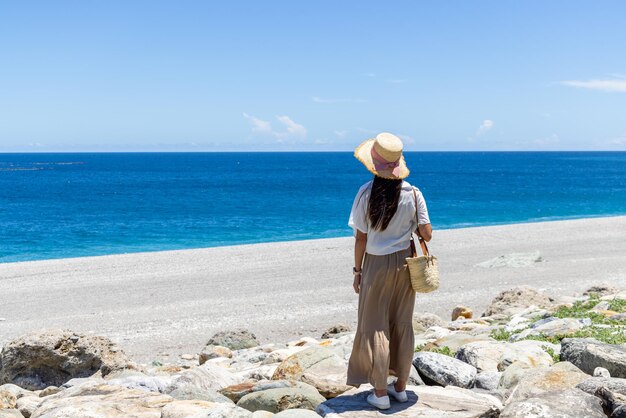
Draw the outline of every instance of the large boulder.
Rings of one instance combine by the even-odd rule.
[[[148,391],[165,393],[167,388],[172,382],[172,378],[169,376],[159,375],[161,376],[150,376],[136,370],[123,370],[119,371],[115,371],[106,376],[105,382],[108,384],[123,386],[130,389],[140,389]]]
[[[568,362],[560,362],[550,367],[545,367],[531,368],[526,370],[521,379],[511,394],[507,402],[512,402],[536,396],[549,391],[557,391],[574,388],[589,377],[574,365]]]
[[[252,413],[244,409],[232,404],[214,403],[208,401],[196,400],[177,400],[166,405],[162,408],[160,418],[187,418],[191,417],[214,418],[252,418]]]
[[[602,367],[607,369],[612,377],[626,378],[626,347],[622,346],[603,343],[594,339],[566,338],[561,341],[561,359],[572,363],[585,372],[591,375],[596,367]]]
[[[603,387],[612,392],[618,393],[626,396],[626,379],[622,378],[617,378],[611,377],[607,378],[601,377],[590,377],[579,383],[576,387],[582,390],[587,393],[594,395],[599,388]]]
[[[237,330],[235,331],[225,331],[219,332],[213,335],[206,345],[210,347],[210,345],[226,347],[231,350],[237,350],[255,347],[259,345],[259,343],[255,335],[246,330]]]
[[[443,327],[447,324],[443,319],[435,314],[426,312],[422,313],[414,313],[413,318],[413,328],[416,333],[422,332],[429,328],[433,326]]]
[[[318,405],[326,400],[323,396],[321,396],[315,388],[309,385],[303,384],[294,387],[287,387],[270,389],[252,392],[242,397],[237,403],[238,406],[253,412],[259,410],[263,410],[275,413],[288,409],[303,409],[314,410]]]
[[[477,371],[475,367],[457,359],[437,353],[431,352],[419,352],[414,355],[413,364],[426,383],[432,382],[444,386],[451,385],[466,388],[473,386]]]
[[[477,394],[467,389],[450,386],[446,387],[432,386],[407,386],[408,403],[391,402],[391,408],[382,412],[371,406],[365,401],[372,387],[368,385],[363,385],[359,388],[351,390],[333,399],[328,400],[317,407],[316,412],[323,417],[334,418],[378,418],[382,416],[392,416],[397,418],[434,417],[459,418],[469,417],[496,418],[502,406],[499,400],[492,396]]]
[[[457,359],[473,366],[480,372],[492,371],[493,372],[498,371],[498,367],[501,358],[507,350],[507,344],[502,342],[494,341],[476,341],[464,345],[460,347],[455,356]]]
[[[524,330],[519,333],[512,336],[511,339],[516,341],[535,336],[558,337],[568,336],[573,334],[583,328],[591,325],[592,323],[589,318],[547,318],[534,324],[529,328]]]
[[[331,349],[324,347],[311,347],[292,355],[279,364],[271,380],[295,380],[307,383],[313,386],[326,398],[332,398],[352,388],[346,385],[347,373],[347,367],[346,362]]]
[[[311,386],[305,383],[293,380],[263,380],[255,382],[246,382],[239,384],[226,387],[220,390],[220,393],[236,404],[240,399],[246,395],[254,392],[263,391],[270,389],[285,388],[310,388]]]
[[[32,332],[17,338],[5,344],[0,353],[0,383],[14,383],[27,389],[38,390],[52,385],[60,386],[71,378],[78,377],[87,377],[99,372],[104,376],[112,371],[128,367],[134,367],[128,358],[119,347],[106,337],[87,335],[59,329],[49,329]]]
[[[554,298],[548,296],[529,286],[520,286],[502,292],[494,298],[482,316],[491,316],[497,314],[501,314],[512,315],[518,313],[532,305],[539,307],[551,307],[555,301]]]
[[[173,392],[177,390],[192,388],[204,390],[219,390],[231,385],[242,383],[243,379],[226,369],[205,362],[203,365],[186,370],[172,378],[172,383],[163,391],[167,393]]]
[[[595,397],[575,388],[572,388],[560,391],[551,391],[538,394],[532,397],[509,403],[502,411],[499,418],[526,418],[530,417],[553,418],[586,417],[587,418],[606,418],[599,398]]]
[[[60,418],[71,417],[97,417],[120,418],[132,416],[138,418],[161,418],[161,408],[173,400],[170,396],[137,389],[129,389],[119,386],[95,383],[97,384],[85,384],[67,389],[56,394],[43,398],[41,403],[31,416],[31,418],[43,418],[56,417]]]

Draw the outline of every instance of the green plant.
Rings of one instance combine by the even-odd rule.
[[[551,356],[555,364],[556,363],[560,361],[560,354],[556,354],[552,348],[550,347],[542,347],[545,352]]]
[[[455,356],[456,352],[451,349],[450,347],[446,346],[438,347],[434,347],[428,350],[424,350],[425,346],[426,345],[419,345],[415,347],[415,352],[419,352],[424,351],[432,352],[453,357]]]
[[[511,332],[507,331],[503,328],[497,328],[492,330],[490,334],[491,338],[492,338],[499,341],[508,341],[512,334]]]

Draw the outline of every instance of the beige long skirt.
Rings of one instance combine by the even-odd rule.
[[[394,375],[405,381],[409,378],[414,351],[414,337],[412,325],[412,318],[416,295],[411,286],[405,259],[412,252],[408,249],[387,255],[377,256],[365,253],[362,278],[359,295],[358,324],[348,368],[347,384],[356,387],[364,383],[369,383],[377,389],[386,389],[388,375]]]

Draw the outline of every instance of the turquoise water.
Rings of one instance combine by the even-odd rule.
[[[78,154],[0,154],[0,262],[17,261],[279,241],[348,236],[352,233],[346,224],[353,198],[359,186],[372,177],[349,153],[82,153]],[[407,179],[421,189],[428,203],[431,220],[435,229],[626,214],[626,152],[484,153],[434,153],[406,153],[407,163],[413,174]]]

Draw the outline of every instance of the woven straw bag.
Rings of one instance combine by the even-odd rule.
[[[424,293],[428,293],[437,290],[439,286],[439,278],[438,261],[436,257],[430,254],[427,246],[424,240],[419,234],[419,230],[417,230],[418,239],[423,255],[418,256],[413,236],[411,233],[411,244],[412,256],[406,258],[410,276],[411,284],[415,292]],[[415,190],[413,190],[416,208],[416,218],[417,216],[417,199]]]

